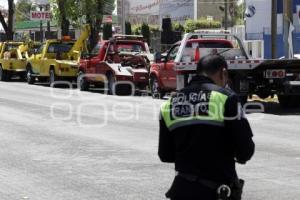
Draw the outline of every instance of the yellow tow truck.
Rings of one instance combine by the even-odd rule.
[[[66,81],[71,82],[77,79],[79,64],[81,53],[86,50],[86,41],[90,34],[91,30],[89,25],[84,25],[82,28],[81,34],[78,41],[72,40],[68,37],[64,37],[63,39],[59,40],[48,40],[41,46],[39,50],[28,59],[28,63],[26,68],[27,76],[27,80],[28,84],[34,84],[37,80],[40,82],[50,82],[50,86],[54,87],[58,85],[62,81]]]
[[[4,42],[0,43],[0,81],[8,81],[10,80],[12,76],[16,75],[20,77],[25,79],[26,77],[26,63],[27,65],[26,55],[28,55],[28,47],[25,43],[21,42],[6,41],[8,42]]]

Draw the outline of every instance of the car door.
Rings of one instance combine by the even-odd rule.
[[[164,78],[163,79],[163,83],[166,88],[171,89],[171,90],[176,89],[176,73],[174,67],[175,67],[175,63],[174,62],[178,52],[180,46],[178,45],[176,45],[172,47],[167,55],[166,62],[164,62],[162,69],[162,74]]]
[[[92,56],[90,60],[89,67],[90,67],[89,69],[90,73],[95,75],[95,81],[101,81],[101,82],[105,79],[101,76],[104,74],[102,65],[103,61],[103,55],[105,52],[104,48],[102,44],[103,43],[98,43],[96,47],[94,48],[92,52],[91,51]]]
[[[41,60],[44,48],[45,48],[45,44],[43,44],[39,49],[32,57],[31,61],[30,61],[32,68],[33,72],[37,74],[41,74]]]

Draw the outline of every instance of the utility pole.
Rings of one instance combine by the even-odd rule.
[[[122,34],[126,35],[126,12],[125,14],[126,10],[125,7],[126,3],[124,2],[127,0],[121,0],[122,4],[121,3],[122,9]]]
[[[40,20],[40,40],[43,44],[43,22],[44,21]],[[43,7],[41,4],[39,7],[41,12],[42,10],[43,12]]]
[[[292,8],[293,4],[293,0],[284,0],[283,3],[283,27],[284,47],[285,57],[286,59],[291,58],[292,58],[293,54],[292,56],[290,50],[289,37],[289,32],[291,23],[293,23],[293,10]]]
[[[224,3],[224,9],[225,17],[224,22],[225,30],[229,29],[228,28],[228,0],[225,0]]]
[[[198,18],[198,1],[196,0],[194,0],[194,20],[197,20]]]
[[[49,39],[51,36],[51,22],[49,19],[47,22],[47,32]],[[50,5],[51,4],[47,4],[46,7],[46,11],[50,11],[51,10]]]
[[[272,59],[276,59],[277,57],[277,0],[272,0],[272,9],[271,26],[271,44]]]

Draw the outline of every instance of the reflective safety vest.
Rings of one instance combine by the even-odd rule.
[[[186,100],[181,96],[176,96],[171,98],[161,106],[161,116],[164,120],[169,130],[171,131],[177,128],[186,126],[195,125],[210,125],[224,127],[224,118],[225,106],[228,96],[220,92],[216,91],[210,91],[203,94],[199,94],[193,93],[188,95],[190,100]]]

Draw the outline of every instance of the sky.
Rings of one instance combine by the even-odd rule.
[[[7,8],[7,0],[0,0],[0,4],[1,8],[2,6],[6,8]]]

